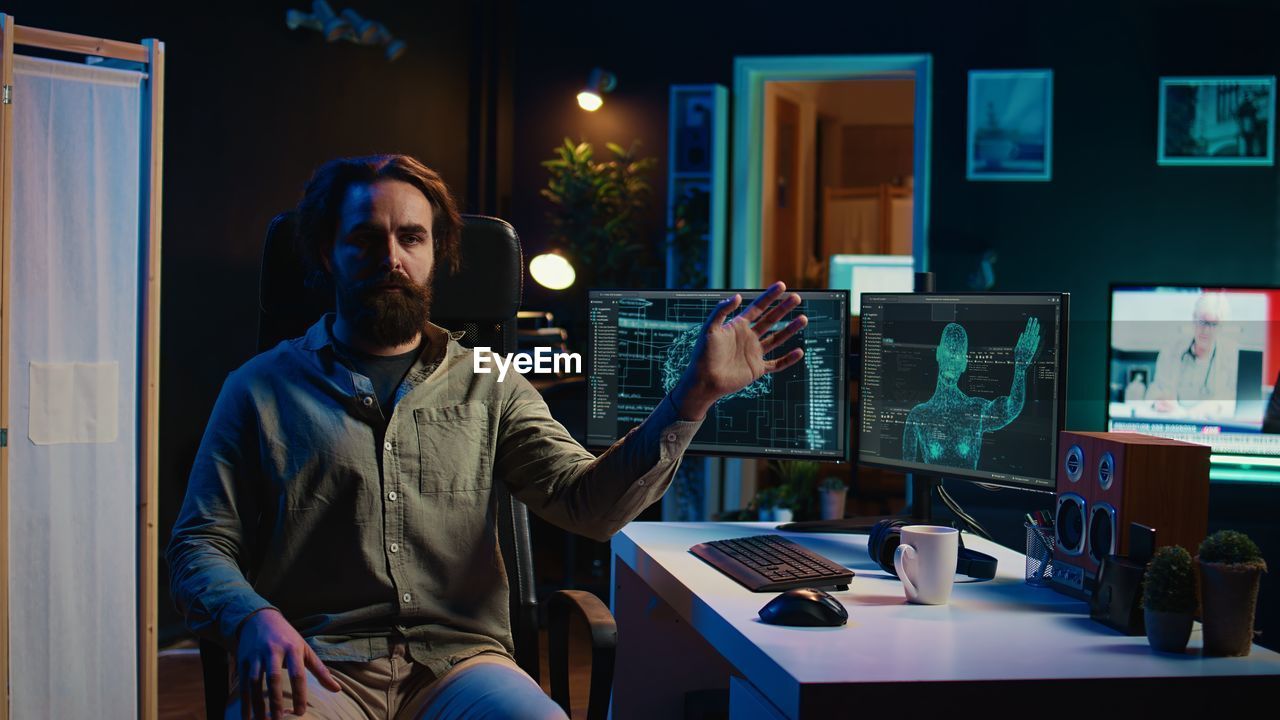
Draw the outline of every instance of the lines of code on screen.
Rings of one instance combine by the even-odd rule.
[[[807,327],[765,357],[781,357],[798,346],[805,350],[804,359],[789,368],[763,377],[722,399],[711,409],[690,446],[690,451],[732,455],[777,455],[787,457],[845,458],[847,442],[847,401],[845,358],[848,348],[847,293],[836,291],[801,292],[802,304],[769,328],[780,331],[800,312],[808,317]],[[677,384],[690,362],[699,334],[716,304],[734,291],[592,291],[589,301],[590,335],[588,445],[606,446],[639,424]],[[742,290],[744,308],[757,293]]]

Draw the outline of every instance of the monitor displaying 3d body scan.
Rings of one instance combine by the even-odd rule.
[[[860,310],[862,294],[868,292],[911,292],[914,288],[913,258],[909,255],[864,255],[836,254],[829,257],[828,271],[830,288],[848,290],[851,294],[850,313],[856,316]]]
[[[807,315],[809,325],[765,357],[781,357],[798,346],[804,349],[803,359],[785,370],[766,375],[744,388],[717,401],[689,446],[688,452],[729,456],[765,456],[792,459],[846,460],[848,446],[846,356],[848,352],[848,292],[838,291],[798,291],[802,304],[775,323],[774,329],[782,329],[799,313]],[[761,290],[592,290],[588,302],[591,339],[588,363],[588,396],[587,446],[606,447],[643,421],[676,384],[687,366],[698,334],[717,303],[736,292],[743,296],[744,308]]]
[[[1066,294],[916,294],[864,293],[861,311],[862,350],[858,458],[859,463],[943,477],[952,477],[1053,492],[1056,479],[1057,436],[1064,420],[1068,298]]]
[[[1108,430],[1131,431],[1211,445],[1215,464],[1252,463],[1262,466],[1280,467],[1280,402],[1269,408],[1280,369],[1280,288],[1120,285],[1111,289],[1107,399]]]

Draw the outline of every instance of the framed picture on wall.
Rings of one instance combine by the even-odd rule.
[[[1275,76],[1263,77],[1161,77],[1159,90],[1158,165],[1274,165]]]
[[[1053,74],[1051,70],[975,70],[969,72],[969,91],[967,137],[967,179],[973,180],[1024,181],[1047,181],[1051,179],[1052,155],[1052,86]]]

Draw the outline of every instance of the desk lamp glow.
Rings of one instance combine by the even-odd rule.
[[[530,274],[537,283],[551,290],[562,290],[571,286],[577,277],[574,269],[567,259],[556,253],[545,253],[534,257],[530,262],[529,267]]]
[[[578,104],[585,110],[592,112],[598,110],[603,104],[603,95],[614,90],[616,86],[617,80],[615,75],[600,68],[594,68],[589,75],[587,84],[577,96]]]

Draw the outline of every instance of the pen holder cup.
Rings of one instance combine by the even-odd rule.
[[[1055,537],[1052,531],[1026,522],[1026,556],[1025,581],[1028,585],[1040,587],[1048,585],[1049,580],[1053,574],[1053,554]]]

